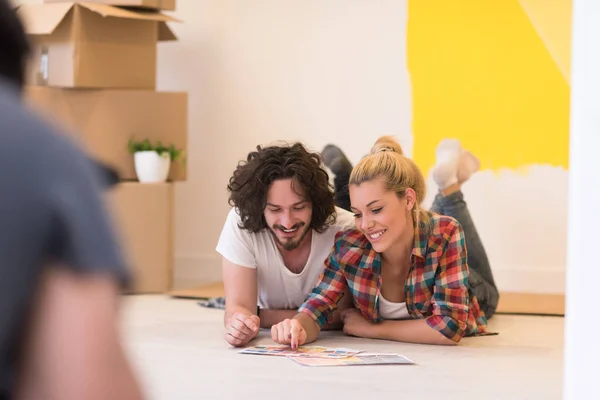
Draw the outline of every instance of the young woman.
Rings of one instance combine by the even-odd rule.
[[[486,318],[470,288],[465,237],[462,225],[454,218],[423,210],[420,206],[425,196],[425,182],[422,174],[414,162],[403,156],[401,146],[390,137],[383,137],[378,140],[372,150],[352,171],[349,182],[351,207],[356,219],[356,229],[339,233],[318,283],[294,318],[286,320],[272,327],[272,339],[279,343],[289,344],[293,347],[314,341],[323,326],[328,322],[345,291],[352,296],[354,308],[343,311],[344,332],[353,336],[430,344],[456,344],[465,336],[485,334]],[[434,172],[434,177],[442,189],[441,198],[437,199],[438,208],[446,205],[445,198],[458,201],[460,185],[458,175],[459,166],[469,165],[456,141],[438,147],[438,164]],[[462,180],[470,175],[472,166],[462,171]]]

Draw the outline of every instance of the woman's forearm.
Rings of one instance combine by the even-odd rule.
[[[371,338],[379,339],[422,344],[447,345],[456,345],[457,343],[449,339],[439,332],[429,326],[425,319],[414,319],[410,320],[401,320],[397,321],[387,320],[373,325]]]

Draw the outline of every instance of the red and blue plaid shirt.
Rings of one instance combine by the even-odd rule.
[[[438,331],[446,337],[458,343],[463,336],[484,334],[487,321],[475,297],[470,292],[468,282],[467,252],[463,230],[459,223],[453,218],[429,213],[430,220],[428,224],[422,222],[415,229],[415,241],[411,258],[411,266],[405,285],[405,296],[408,312],[412,318],[425,318],[429,326]],[[319,279],[318,283],[299,310],[309,315],[322,327],[330,320],[344,291],[348,289],[353,297],[354,305],[368,321],[379,322],[383,320],[379,314],[379,301],[382,283],[381,270],[381,255],[374,250],[363,232],[353,229],[337,233],[333,251],[325,262],[325,268]]]

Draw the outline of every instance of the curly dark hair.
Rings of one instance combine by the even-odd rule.
[[[328,174],[321,166],[321,156],[317,153],[311,153],[300,143],[295,143],[291,145],[262,147],[257,145],[257,150],[248,154],[246,162],[242,162],[238,165],[229,181],[227,188],[230,193],[229,204],[238,209],[243,224],[239,227],[255,233],[267,228],[264,212],[267,200],[267,192],[274,181],[282,179],[292,179],[312,204],[312,218],[310,227],[318,232],[322,232],[335,221],[335,204],[333,187],[330,183]]]

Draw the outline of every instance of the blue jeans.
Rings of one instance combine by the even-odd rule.
[[[480,306],[485,315],[488,319],[492,317],[496,310],[499,299],[499,294],[493,276],[487,255],[472,219],[463,195],[460,190],[445,197],[437,193],[430,211],[443,215],[452,217],[460,223],[464,232],[466,245],[468,250],[467,261],[469,269],[469,285],[473,294],[477,297]]]

